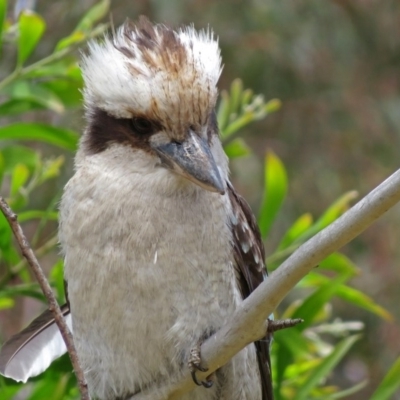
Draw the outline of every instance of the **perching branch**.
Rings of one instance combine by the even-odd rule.
[[[49,309],[53,314],[56,323],[60,331],[66,345],[77,379],[82,400],[89,400],[89,396],[87,386],[82,369],[80,365],[73,341],[72,335],[66,323],[60,308],[57,302],[53,292],[29,243],[24,234],[22,229],[17,220],[17,215],[13,212],[4,199],[0,196],[0,208],[11,228],[17,241],[23,255],[26,259],[34,274],[49,304]]]
[[[237,353],[247,345],[263,337],[267,328],[266,320],[292,288],[323,259],[349,242],[357,236],[388,210],[400,201],[400,169],[329,226],[301,246],[248,297],[236,310],[229,323],[225,324],[217,333],[204,342],[201,348],[202,361],[210,369],[205,373],[197,372],[197,378],[202,381],[211,373],[225,364]],[[153,386],[132,397],[132,400],[174,400],[196,387],[187,368],[177,380],[166,383],[162,387]]]

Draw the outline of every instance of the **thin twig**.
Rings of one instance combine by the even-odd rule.
[[[89,396],[87,386],[82,369],[79,362],[72,335],[66,323],[53,292],[33,251],[30,246],[28,241],[24,234],[22,229],[17,220],[17,216],[11,209],[5,200],[0,196],[0,208],[8,222],[12,230],[20,248],[23,256],[25,257],[35,276],[49,304],[49,309],[53,314],[56,323],[60,331],[66,345],[77,379],[82,400],[89,400]]]
[[[323,259],[349,242],[357,236],[388,210],[400,201],[400,169],[334,222],[301,246],[248,297],[244,300],[232,316],[229,322],[202,344],[201,349],[202,360],[209,368],[206,373],[197,372],[197,379],[203,380],[214,371],[224,365],[237,353],[249,344],[263,337],[267,328],[266,323],[268,317],[276,308],[282,300],[295,285]],[[194,389],[194,385],[188,368],[175,380],[160,386],[154,385],[133,396],[131,400],[175,400]]]

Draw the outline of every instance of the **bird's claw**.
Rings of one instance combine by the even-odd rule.
[[[212,374],[207,377],[205,381],[199,381],[196,376],[197,371],[203,372],[207,372],[209,368],[201,366],[201,356],[200,347],[201,343],[199,342],[195,347],[191,349],[188,364],[189,369],[193,380],[196,385],[205,387],[206,388],[212,388],[213,384]]]

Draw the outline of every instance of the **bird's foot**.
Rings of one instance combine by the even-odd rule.
[[[268,333],[272,333],[279,330],[293,327],[305,321],[304,320],[299,318],[298,318],[294,319],[274,320],[268,319],[268,326],[267,331]]]
[[[208,376],[205,381],[199,381],[196,376],[196,371],[207,372],[209,368],[201,366],[201,342],[198,342],[196,346],[191,349],[189,358],[188,362],[188,366],[193,380],[196,385],[205,387],[206,388],[211,388],[214,382],[213,378],[214,373]]]

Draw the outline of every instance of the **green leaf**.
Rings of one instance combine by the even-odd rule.
[[[34,101],[14,99],[1,103],[0,108],[0,116],[11,116],[21,114],[26,112],[44,108],[42,105]]]
[[[62,400],[65,395],[66,387],[68,381],[68,377],[66,374],[61,376],[53,377],[53,379],[42,379],[37,382],[32,392],[28,398],[28,400],[41,400],[45,399],[58,400]]]
[[[58,51],[64,48],[66,48],[76,43],[78,43],[86,39],[87,35],[85,34],[92,29],[93,25],[104,17],[109,12],[110,4],[110,0],[102,0],[89,9],[79,22],[72,34],[60,40],[55,47],[55,51]]]
[[[37,123],[16,123],[0,128],[0,140],[10,139],[11,140],[33,140],[42,141],[65,149],[74,151],[77,147],[78,135],[74,132],[70,130]]]
[[[56,288],[57,298],[58,302],[61,303],[65,301],[64,286],[64,277],[63,266],[63,262],[60,258],[57,262],[52,268],[50,274],[50,279],[52,283],[52,285]]]
[[[329,225],[348,210],[350,206],[350,202],[358,197],[358,192],[354,191],[349,191],[344,194],[329,207],[315,223],[315,224],[296,240],[303,242],[317,233]]]
[[[230,142],[226,145],[224,147],[225,152],[230,159],[246,156],[252,153],[250,149],[242,138],[237,138]]]
[[[23,389],[23,385],[21,384],[17,384],[13,380],[11,384],[4,385],[6,384],[0,385],[2,400],[14,400],[19,397],[15,396],[19,391]]]
[[[3,154],[0,151],[0,188],[1,186],[1,185],[5,171],[5,162]]]
[[[23,164],[17,164],[14,169],[12,174],[10,191],[11,197],[13,197],[17,195],[20,189],[27,181],[29,177],[29,171],[27,167]]]
[[[282,162],[272,151],[269,151],[266,156],[265,160],[264,189],[263,200],[262,202],[258,221],[262,237],[265,238],[268,234],[272,224],[282,204],[287,192],[288,183],[286,171]]]
[[[278,246],[277,251],[283,250],[293,243],[294,241],[311,227],[313,220],[312,216],[309,212],[300,216],[292,225],[285,234],[282,239]]]
[[[329,279],[327,283],[322,286],[311,295],[307,297],[303,303],[299,306],[293,314],[292,318],[300,318],[305,319],[303,323],[297,326],[297,329],[303,330],[310,326],[313,322],[315,318],[320,311],[324,306],[337,292],[339,288],[343,283],[349,279],[348,274],[344,274],[339,276],[334,279]]]
[[[24,165],[31,171],[32,171],[36,168],[40,161],[38,153],[31,149],[23,146],[14,145],[10,146],[4,147],[1,151],[4,161],[4,168],[6,173],[11,173],[18,164],[23,160]]]
[[[2,251],[4,257],[4,253],[10,248],[11,244],[11,229],[7,221],[2,212],[0,212],[0,248]]]
[[[373,394],[370,400],[384,400],[391,399],[393,394],[400,388],[400,356],[390,369],[386,375],[381,383]]]
[[[247,106],[248,106],[252,99],[254,95],[253,91],[251,89],[247,89],[243,91],[242,95],[240,108],[243,110]]]
[[[292,364],[295,357],[308,357],[310,349],[307,341],[297,329],[287,329],[283,331],[279,331],[274,334],[274,341],[276,341],[275,347],[276,355],[276,361],[275,366],[276,370],[277,386],[276,388],[278,393],[280,392],[280,386],[284,380],[288,367]]]
[[[326,257],[323,261],[321,261],[319,265],[319,269],[325,269],[333,271],[339,274],[346,274],[352,276],[358,275],[360,271],[358,267],[347,257],[341,253],[335,252]]]
[[[86,37],[86,35],[81,31],[75,31],[70,35],[60,40],[57,44],[55,48],[55,52],[59,51],[65,48],[72,46],[72,45],[83,41]]]
[[[4,29],[4,25],[7,11],[7,0],[0,0],[0,48],[1,50],[2,39],[1,41],[1,36]]]
[[[33,12],[28,10],[23,10],[20,15],[18,22],[19,31],[18,46],[18,66],[22,66],[26,60],[30,55],[36,47],[46,27],[45,22],[42,17],[37,14]]]
[[[336,291],[336,296],[347,302],[356,306],[364,309],[388,321],[393,321],[393,317],[390,313],[377,303],[371,298],[358,290],[353,288],[346,285],[340,285]],[[325,285],[330,285],[331,279],[325,276],[318,274],[314,273],[310,273],[300,282],[299,286],[304,287],[322,287]]]
[[[86,31],[91,29],[95,23],[102,19],[102,18],[108,14],[110,6],[110,0],[102,0],[93,6],[92,6],[81,19],[76,27],[76,30],[81,30]]]
[[[50,64],[46,64],[40,67],[36,68],[32,70],[24,76],[27,79],[42,78],[43,84],[47,83],[50,79],[54,79],[49,82],[52,82],[59,80],[64,80],[69,81],[74,80],[81,75],[79,68],[76,62],[76,58],[72,56],[67,56],[56,62]]]
[[[0,310],[8,309],[13,307],[15,305],[15,301],[11,298],[7,297],[0,297]]]
[[[33,219],[41,219],[45,217],[50,220],[57,221],[58,217],[58,213],[55,211],[51,212],[39,210],[31,210],[24,212],[20,212],[18,215],[18,220],[20,223],[32,220]]]
[[[45,163],[40,177],[40,182],[44,182],[45,181],[53,178],[59,175],[61,167],[64,163],[65,158],[62,156],[60,156],[55,159],[49,160],[48,159]]]
[[[284,329],[286,330],[276,332],[274,335],[274,339],[280,346],[287,348],[291,352],[293,356],[300,357],[307,357],[309,354],[309,346],[307,340],[302,336],[301,332],[296,329]]]
[[[233,114],[238,113],[243,91],[243,84],[241,80],[239,79],[234,79],[231,84],[230,93],[230,114]]]
[[[334,400],[338,399],[347,398],[351,395],[357,392],[358,392],[367,386],[368,382],[369,381],[365,380],[347,389],[339,391],[335,393],[330,395],[325,396],[320,400]]]
[[[45,87],[37,83],[33,83],[26,81],[18,81],[11,86],[10,86],[5,89],[5,93],[9,95],[11,99],[15,99],[32,102],[50,110],[60,113],[64,112],[65,108],[62,102],[58,96],[52,91]]]
[[[50,82],[43,83],[43,86],[46,87],[58,97],[66,107],[80,106],[82,101],[82,96],[81,91],[83,82],[80,74],[76,77],[65,79],[61,79]]]
[[[27,283],[23,284],[5,287],[0,292],[0,297],[13,297],[24,296],[34,298],[46,303],[45,297],[37,283]]]
[[[360,335],[354,335],[345,339],[335,346],[335,348],[331,354],[327,357],[326,357],[301,386],[295,395],[294,400],[304,400],[309,399],[309,396],[312,390],[319,385],[320,381],[328,376],[328,375],[333,369],[347,353],[352,346],[360,337]]]
[[[296,361],[286,368],[284,377],[290,379],[295,379],[302,375],[311,371],[317,367],[318,367],[320,363],[320,359],[315,358],[309,359],[310,357],[310,352],[308,351],[307,357],[304,361],[298,360],[296,357]]]
[[[388,321],[394,321],[394,316],[378,304],[371,298],[358,290],[345,285],[338,287],[337,296],[346,301],[377,315],[384,319]]]
[[[225,90],[221,92],[220,97],[220,102],[218,107],[217,116],[218,126],[221,132],[222,133],[225,129],[228,123],[230,114],[229,103],[229,97],[228,93]]]
[[[265,104],[264,109],[265,113],[268,114],[273,113],[277,111],[281,108],[282,104],[282,102],[278,99],[271,99]]]

